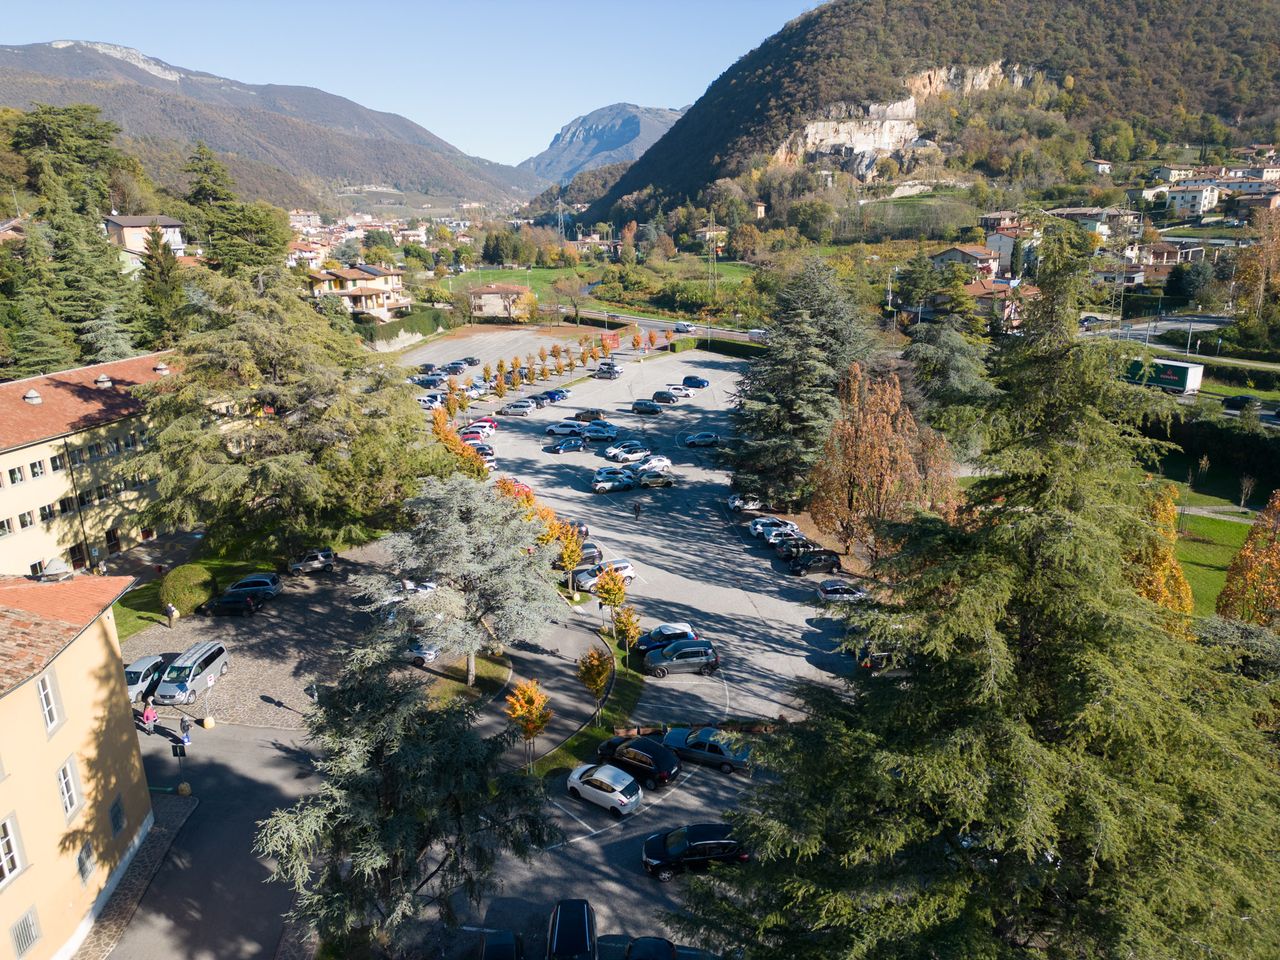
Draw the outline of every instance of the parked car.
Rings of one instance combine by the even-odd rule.
[[[650,415],[662,414],[662,408],[659,403],[652,400],[639,399],[634,401],[632,405],[632,412],[637,414]]]
[[[547,923],[547,960],[598,960],[599,948],[596,942],[596,913],[585,900],[561,900],[551,912],[551,918]]]
[[[716,447],[719,442],[719,437],[715,432],[704,432],[694,433],[685,440],[686,446],[691,448],[708,447]]]
[[[606,764],[591,764],[577,767],[569,775],[567,782],[567,793],[576,799],[584,799],[609,810],[612,815],[619,818],[638,809],[643,796],[641,788],[634,778],[619,768]]]
[[[463,359],[463,362],[468,366],[474,367],[480,365],[480,361],[479,358],[472,356],[468,356]]]
[[[670,405],[678,403],[679,397],[668,389],[655,391],[652,398],[655,403]]]
[[[600,576],[606,569],[612,569],[622,576],[624,584],[628,585],[634,580],[636,573],[634,565],[629,559],[615,559],[601,562],[574,576],[580,590],[593,591]]]
[[[784,541],[802,538],[803,534],[793,525],[785,527],[777,526],[766,529],[760,535],[769,546],[776,547]]]
[[[403,652],[403,659],[422,669],[426,664],[435,662],[439,658],[440,652],[438,648],[421,640],[415,640],[410,642]]]
[[[593,482],[605,479],[611,479],[620,477],[624,477],[634,478],[635,474],[634,469],[628,466],[604,466],[597,469],[593,475]]]
[[[644,445],[644,441],[633,438],[619,441],[605,448],[604,453],[606,458],[611,459],[616,454],[625,450],[640,447]]]
[[[419,365],[418,368],[419,372],[423,374],[433,374],[437,368],[436,364],[428,362]]]
[[[499,409],[499,414],[506,416],[528,416],[535,408],[534,404],[530,401],[526,400],[520,400],[506,405]]]
[[[622,375],[622,371],[619,367],[601,365],[594,373],[593,376],[598,379],[619,379]]]
[[[280,576],[274,573],[262,572],[245,576],[231,584],[226,590],[226,594],[245,595],[252,596],[255,601],[260,603],[275,598],[283,591],[283,582]]]
[[[799,526],[791,521],[772,516],[756,517],[748,523],[748,529],[751,535],[757,538],[766,537],[775,530],[788,530],[799,532]]]
[[[632,649],[642,655],[646,655],[653,650],[660,649],[680,640],[698,640],[699,636],[692,626],[685,622],[662,624],[646,632],[639,637]]]
[[[555,397],[557,403],[569,399],[572,395],[572,391],[568,388],[561,387],[557,388],[553,388],[547,392]]]
[[[628,944],[624,953],[623,960],[677,960],[678,954],[675,944],[665,938],[653,937],[638,937],[632,939]]]
[[[723,823],[704,823],[685,826],[665,833],[653,834],[645,839],[642,849],[642,867],[661,882],[667,882],[681,872],[708,868],[711,863],[739,863],[748,861],[749,856],[733,838],[731,825]]]
[[[682,384],[687,387],[691,387],[697,389],[703,389],[710,386],[709,380],[695,375],[688,375],[683,378]]]
[[[868,597],[866,591],[856,585],[845,580],[832,578],[820,582],[816,588],[816,592],[818,600],[829,603],[833,602],[856,603],[864,600]]]
[[[677,479],[674,474],[661,470],[645,470],[639,474],[638,481],[640,488],[668,488],[676,485]]]
[[[768,342],[769,336],[767,330],[756,328],[748,330],[748,337],[751,342],[764,343]]]
[[[696,329],[693,325],[684,321],[675,323],[674,332],[679,333],[693,333]]]
[[[262,602],[249,594],[235,594],[225,593],[217,597],[213,598],[196,608],[196,612],[204,615],[217,616],[253,616],[262,607]]]
[[[479,960],[523,960],[524,956],[523,939],[520,935],[510,931],[500,930],[487,930],[483,935],[479,956]]]
[[[597,749],[597,760],[618,768],[634,777],[646,791],[652,791],[672,783],[678,777],[681,767],[677,754],[658,741],[648,737],[629,737],[617,736],[602,742]]]
[[[823,549],[819,543],[801,535],[794,535],[779,539],[774,545],[775,551],[780,558],[788,561],[813,551]]]
[[[593,481],[592,489],[594,493],[598,494],[627,491],[635,488],[638,483],[634,475],[621,473],[599,478]]]
[[[710,676],[720,665],[718,655],[713,645],[706,639],[678,641],[647,654],[644,661],[645,672],[657,678],[665,677],[670,673],[698,673]]]
[[[579,436],[568,436],[560,439],[547,448],[549,452],[557,454],[580,451],[585,449],[586,442]]]
[[[813,572],[837,572],[841,570],[841,559],[839,554],[829,549],[818,549],[800,555],[791,560],[788,568],[790,573],[794,575],[802,575]]]
[[[544,431],[546,435],[561,436],[577,436],[582,434],[584,428],[582,423],[571,420],[567,420],[551,424]]]
[[[590,424],[584,429],[582,434],[583,438],[589,441],[616,441],[619,431],[616,425],[605,422],[596,422]]]
[[[461,432],[465,433],[478,433],[486,437],[492,436],[496,432],[496,428],[492,423],[485,421],[475,421],[466,425]]]
[[[524,398],[524,402],[528,402],[536,409],[542,409],[548,405],[548,400],[541,394],[535,394]]]
[[[763,502],[757,494],[751,493],[745,493],[743,494],[734,494],[729,497],[727,502],[730,510],[735,512],[752,511],[763,509]]]
[[[590,408],[579,411],[575,413],[573,419],[586,423],[597,421],[605,420],[607,415],[604,410],[597,408]]]
[[[574,570],[581,570],[600,562],[602,558],[602,552],[598,544],[592,541],[584,541],[581,545],[581,556]],[[553,569],[564,569],[558,556],[552,562]]]
[[[639,440],[627,440],[607,448],[605,452],[605,458],[615,462],[637,462],[649,456],[651,451]]]
[[[476,453],[487,463],[490,461],[496,461],[496,453],[492,447],[483,443],[471,444]]]
[[[130,702],[141,702],[152,693],[160,681],[164,671],[163,657],[152,655],[143,657],[126,666],[124,671],[126,687]]]
[[[326,546],[322,548],[310,548],[302,552],[287,564],[287,569],[290,574],[297,575],[305,573],[323,572],[328,573],[333,571],[337,558],[336,552]]]
[[[473,426],[485,423],[489,424],[496,432],[499,428],[499,424],[497,420],[490,416],[484,416],[474,419],[470,425]]]
[[[426,410],[433,410],[444,406],[444,400],[440,395],[434,394],[425,394],[417,396],[416,400],[421,409]]]
[[[693,391],[680,383],[675,385],[668,385],[665,391],[678,398],[687,398],[693,396]]]
[[[1260,409],[1261,403],[1258,398],[1252,395],[1237,395],[1226,398],[1222,403],[1225,409],[1236,411],[1242,411],[1248,408],[1256,410]]]
[[[636,468],[638,472],[664,472],[669,471],[672,467],[672,462],[668,457],[660,455],[649,454],[636,464]]]
[[[691,728],[676,727],[669,730],[663,737],[663,744],[673,751],[682,759],[717,767],[722,772],[728,774],[738,771],[746,771],[749,767],[750,747],[744,744],[735,746],[727,734],[713,727]]]
[[[229,661],[225,645],[216,641],[204,641],[192,645],[170,663],[152,697],[156,703],[170,705],[194,703],[198,693],[208,688],[229,669]]]
[[[590,535],[589,527],[585,522],[566,518],[561,520],[561,525],[567,529],[572,530],[580,537],[584,539]]]

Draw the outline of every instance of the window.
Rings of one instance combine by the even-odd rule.
[[[33,577],[40,577],[44,571],[44,561],[37,561],[29,565],[30,575]]]
[[[8,474],[9,481],[11,485],[19,484],[25,482],[25,468],[21,466],[9,468]]]
[[[12,533],[13,528],[11,519],[6,518],[4,519],[0,519],[0,537],[7,536]]]
[[[121,797],[117,796],[110,808],[109,815],[113,836],[118,836],[124,829],[126,825],[126,820]]]
[[[136,435],[131,432],[123,439],[123,446],[126,451],[132,451],[136,449],[138,445]]]
[[[53,673],[47,673],[40,677],[37,683],[37,690],[47,732],[51,731],[57,727],[61,720],[61,711]]]
[[[66,457],[62,454],[56,454],[51,457],[49,462],[51,471],[56,472],[63,471],[66,467]]]
[[[111,495],[111,487],[104,483],[100,483],[98,486],[98,500],[104,500]]]
[[[69,458],[71,466],[80,466],[84,464],[85,460],[85,455],[83,450],[79,449],[74,449],[70,451]]]
[[[78,493],[78,502],[81,507],[92,505],[94,501],[94,493],[92,489],[87,489]]]
[[[42,505],[39,509],[39,516],[41,521],[46,522],[52,521],[57,515],[57,504]]]
[[[68,496],[60,499],[58,505],[59,513],[63,515],[73,513],[76,508],[76,500],[72,497]]]
[[[87,840],[82,846],[77,856],[77,870],[82,883],[87,883],[92,873],[95,863],[95,859],[91,843]]]
[[[60,797],[65,815],[69,818],[78,810],[81,804],[81,794],[74,759],[69,759],[59,770],[57,775]]]
[[[19,525],[20,529],[26,529],[34,525],[35,521],[34,514],[32,511],[26,511],[18,515]]]
[[[34,479],[41,477],[45,474],[45,466],[43,461],[36,461],[29,464],[30,474],[31,478]]]
[[[0,822],[0,889],[21,870],[23,865],[16,829],[16,821],[12,817]]]
[[[106,455],[115,455],[119,453],[120,449],[120,441],[115,438],[108,438],[105,443]]]
[[[11,937],[16,955],[19,959],[26,955],[39,940],[40,934],[34,906],[11,927]]]
[[[68,550],[68,556],[74,569],[83,569],[87,564],[87,555],[85,545],[81,542],[72,545]]]
[[[104,445],[100,442],[94,442],[88,446],[89,460],[97,460],[102,458],[105,454],[105,450]]]

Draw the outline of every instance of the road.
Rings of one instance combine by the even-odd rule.
[[[646,332],[651,329],[661,333],[667,330],[676,331],[677,324],[689,324],[689,321],[664,320],[635,316],[619,311],[605,311],[583,309],[579,311],[582,316],[600,319],[614,319],[627,323],[634,323]],[[746,331],[706,324],[692,324],[696,328],[692,333],[684,333],[702,338],[710,336],[725,339],[744,341],[751,339]],[[572,311],[566,317],[566,322],[572,322]]]

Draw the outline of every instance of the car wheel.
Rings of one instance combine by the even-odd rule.
[[[663,678],[667,676],[668,672],[665,668],[659,667],[654,669],[652,675],[656,678]]]
[[[657,789],[657,783],[653,778],[646,778],[642,784],[645,790],[652,791]]]
[[[229,663],[224,661],[220,668],[219,675],[225,675],[225,674],[229,668]]]
[[[616,807],[610,807],[610,814],[617,820],[621,820],[623,815],[621,810]]]
[[[714,667],[708,665],[700,668],[699,673],[704,676],[710,676],[714,671]]]
[[[727,774],[732,774],[734,771],[734,767],[729,763],[725,762],[720,764],[719,768],[722,773]]]
[[[629,586],[632,582],[634,578],[629,576],[623,578],[624,585]]]
[[[579,791],[576,787],[570,787],[568,791],[569,796],[576,800],[581,799],[581,795]]]
[[[658,869],[654,874],[655,878],[661,882],[666,883],[671,881],[674,876],[674,871],[668,867],[664,867]]]
[[[334,565],[331,563],[326,563],[323,568],[325,573],[331,573],[334,569]]]
[[[196,695],[194,691],[187,693],[184,702],[188,705],[194,704],[196,699]]]
[[[425,668],[426,661],[423,657],[419,656],[414,658],[412,662],[415,667],[421,668]]]

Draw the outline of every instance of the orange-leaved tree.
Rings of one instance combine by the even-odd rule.
[[[462,473],[483,481],[488,478],[488,470],[482,458],[472,446],[462,441],[457,431],[449,419],[449,415],[444,408],[437,408],[432,411],[432,430],[435,437],[445,449],[457,459]]]
[[[598,723],[601,702],[603,699],[614,668],[614,659],[609,653],[594,644],[577,660],[577,676],[593,697],[595,701],[595,717]]]
[[[626,586],[621,575],[611,566],[605,569],[598,578],[594,590],[601,604],[610,608],[613,637],[617,640],[617,624],[618,608],[624,604],[626,599]]]
[[[1193,599],[1190,586],[1176,556],[1176,548],[1178,539],[1176,500],[1179,492],[1174,484],[1163,482],[1155,485],[1148,491],[1144,514],[1149,526],[1148,536],[1130,556],[1130,573],[1135,589],[1146,598],[1180,616],[1175,629],[1180,635],[1186,635],[1187,619],[1193,609]]]
[[[542,689],[537,680],[532,678],[517,683],[510,694],[506,696],[507,707],[506,714],[517,729],[524,744],[526,765],[532,765],[535,738],[545,729],[553,715],[553,711],[548,708],[549,696]]]
[[[1274,628],[1280,620],[1280,489],[1272,494],[1266,507],[1260,512],[1241,549],[1229,567],[1224,587],[1217,600],[1216,609],[1220,616]]]

